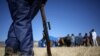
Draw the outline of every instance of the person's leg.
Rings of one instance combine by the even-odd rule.
[[[6,46],[5,47],[5,56],[11,55],[10,54],[11,52],[14,53],[18,51],[19,51],[20,47],[19,49],[19,42],[15,33],[14,26],[14,22],[13,22],[10,27],[8,33],[8,37],[6,41],[5,42]],[[15,4],[13,4],[13,0],[7,0],[9,7],[10,13],[11,11],[11,17],[12,15],[12,10],[13,12],[16,8],[15,9]]]
[[[95,40],[93,38],[93,46],[95,46]]]
[[[19,0],[21,1],[16,0],[16,6],[17,4],[16,8],[17,6],[17,11],[15,21],[15,31],[17,35],[17,37],[20,42],[20,46],[21,56],[33,56],[33,42],[32,29],[32,22],[31,24],[32,20],[31,15],[34,11],[32,13],[31,8],[32,7],[28,4],[29,3],[23,0]]]
[[[74,47],[75,45],[75,40],[74,42]]]
[[[90,39],[90,45],[93,46],[93,41],[94,40]]]
[[[96,39],[96,46],[98,46],[98,43]]]
[[[73,46],[73,42],[71,42],[71,46]]]
[[[15,28],[13,28],[16,35],[16,37],[18,40],[20,44],[20,48],[21,54],[23,56],[32,56],[33,44],[32,29],[32,23],[31,25],[32,19],[36,14],[39,9],[40,8],[37,9],[35,4],[34,3],[31,7],[29,4],[29,3],[23,0],[9,0],[8,5],[9,3],[9,7],[11,7],[10,11],[11,9],[12,18],[14,23],[13,26]],[[11,2],[13,3],[10,3]],[[14,9],[15,8],[17,9]]]
[[[96,46],[96,39],[93,39],[93,45]]]
[[[19,42],[17,38],[16,37],[13,26],[13,23],[12,23],[8,32],[8,37],[5,43],[6,43],[6,47],[10,47],[14,49],[14,51],[19,51]]]
[[[33,48],[33,43],[32,30],[32,20],[35,16],[39,10],[39,4],[37,0],[34,0],[33,4],[31,6],[28,2],[24,1],[20,1],[17,3],[16,3],[18,7],[18,12],[20,12],[16,15],[16,19],[15,26],[16,24],[15,29],[16,33],[20,33],[21,34],[17,34],[18,38],[20,42],[20,49],[22,53],[21,54],[22,56],[26,56],[24,55],[28,56],[32,56],[33,52],[32,54]],[[19,3],[23,3],[21,5],[21,7]],[[27,3],[28,3],[28,4],[27,5]],[[19,18],[20,18],[20,19],[19,20]]]
[[[72,46],[74,46],[74,42],[72,42]]]

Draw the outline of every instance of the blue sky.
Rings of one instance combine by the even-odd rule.
[[[78,35],[78,33],[82,33],[83,36],[85,32],[86,33],[87,33],[93,28],[94,28],[99,36],[100,36],[100,1],[98,0],[48,0],[47,5],[46,3],[45,9],[46,13],[47,21],[50,21],[51,23],[51,28],[53,29],[49,30],[49,35],[56,37],[67,36],[65,35],[70,34],[75,33],[73,34]],[[7,37],[8,32],[11,22],[12,22],[9,10],[6,0],[0,0],[0,41],[5,41]],[[35,40],[40,40],[42,37],[42,33],[43,29],[42,24],[41,16],[40,12],[39,12],[32,22],[33,32],[34,41]]]

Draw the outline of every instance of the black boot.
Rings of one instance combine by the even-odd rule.
[[[13,48],[7,47],[5,49],[5,55],[3,56],[12,56],[13,52]]]
[[[18,51],[13,49],[14,48],[8,47],[5,48],[5,52],[4,56],[19,56],[20,55],[20,51],[19,53]]]

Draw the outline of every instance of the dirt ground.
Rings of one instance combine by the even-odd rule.
[[[52,56],[100,56],[100,47],[53,47],[51,48]],[[35,48],[33,48],[35,55],[36,56],[47,56],[46,52],[47,54],[46,49],[46,48],[33,47]],[[3,56],[4,54],[4,47],[0,47],[0,56]]]

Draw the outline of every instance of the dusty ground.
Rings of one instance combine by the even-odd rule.
[[[100,47],[53,47],[51,48],[52,54],[52,56],[100,56]],[[46,48],[40,48],[36,47],[34,48],[35,56],[47,56],[46,52]],[[4,48],[2,47],[0,47],[0,56],[3,56],[4,52]]]

